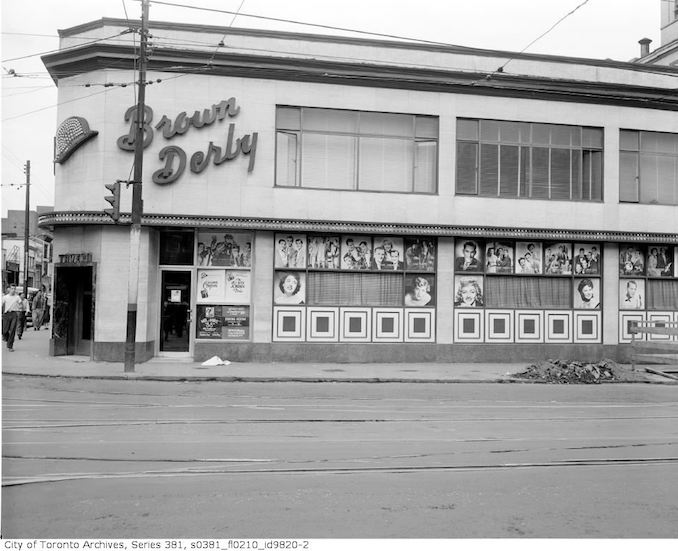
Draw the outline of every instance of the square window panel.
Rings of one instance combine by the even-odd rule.
[[[647,320],[654,323],[654,327],[661,327],[665,328],[670,326],[673,322],[673,312],[647,312]],[[647,334],[647,340],[652,341],[668,341],[672,340],[672,335],[652,334]]]
[[[389,309],[375,308],[372,312],[373,323],[372,338],[373,342],[403,342],[403,327],[404,311],[401,309]]]
[[[307,310],[307,340],[311,342],[317,342],[321,341],[330,342],[337,342],[339,337],[338,326],[339,312],[338,308],[327,308],[309,307]]]
[[[485,328],[486,326],[485,342],[499,342],[508,343],[513,342],[513,322],[514,318],[512,310],[485,310]]]
[[[405,309],[406,329],[405,342],[435,342],[435,309],[429,309],[413,308],[411,309]]]
[[[633,313],[620,311],[619,316],[619,343],[629,343],[633,341],[633,336],[630,330],[631,323],[634,322],[645,321],[645,312],[635,312]],[[645,335],[642,333],[637,333],[635,339],[641,341],[645,340]]]
[[[367,308],[341,308],[340,312],[341,326],[340,340],[347,342],[370,342],[371,338],[371,309]]]
[[[545,311],[545,342],[550,343],[565,343],[572,342],[572,311]]]
[[[543,328],[544,312],[540,311],[526,311],[519,310],[515,312],[516,320],[516,342],[531,343],[537,343],[544,342],[544,333]]]
[[[575,311],[574,314],[574,343],[584,343],[588,342],[593,343],[599,343],[601,340],[600,332],[601,324],[601,312],[589,312]]]
[[[468,310],[456,309],[454,315],[455,315],[454,334],[454,342],[458,342],[462,343],[467,342],[471,343],[476,342],[483,342],[484,334],[484,312],[481,310]]]
[[[274,316],[273,341],[304,341],[305,333],[305,321],[306,309],[302,307],[282,307],[278,308],[274,308]]]

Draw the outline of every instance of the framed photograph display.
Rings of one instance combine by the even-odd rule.
[[[542,244],[539,242],[516,242],[515,255],[515,274],[543,274],[542,253]]]
[[[306,268],[306,236],[302,234],[279,233],[275,235],[275,268]]]
[[[428,306],[430,307],[435,305],[435,278],[433,275],[421,274],[420,275],[408,274],[405,278],[405,288],[404,305],[407,307],[419,307]]]
[[[601,264],[600,251],[600,245],[596,244],[588,244],[576,243],[573,251],[572,270],[575,275],[600,275]]]
[[[305,280],[306,274],[295,271],[276,271],[274,278],[274,303],[277,305],[296,305],[305,303]]]
[[[372,258],[372,238],[368,236],[348,235],[341,236],[341,269],[350,270],[366,270],[370,269],[370,265]]]
[[[665,245],[649,245],[646,266],[646,275],[649,277],[673,277],[674,271],[674,247]]]
[[[383,237],[374,237],[373,244],[372,257],[369,264],[369,269],[374,270],[380,270],[403,271],[405,258],[403,238],[388,236]],[[383,255],[383,260],[380,262],[379,260]]]
[[[434,239],[424,238],[406,238],[404,243],[405,251],[405,269],[409,271],[416,271],[431,272],[435,271],[436,261],[436,243]],[[375,240],[375,249],[377,248]]]
[[[475,308],[484,306],[483,291],[483,276],[457,276],[455,278],[455,291],[454,306],[460,308]]]
[[[251,272],[239,270],[226,270],[225,293],[225,302],[240,304],[250,303],[251,293]]]
[[[197,303],[205,303],[224,302],[226,299],[226,271],[222,269],[199,269],[197,273]]]
[[[626,276],[645,275],[645,255],[643,251],[638,245],[632,244],[621,244],[619,251],[619,275]]]
[[[572,275],[572,243],[555,243],[548,243],[544,244],[544,269],[543,273],[546,275]]]
[[[250,311],[249,306],[202,305],[199,305],[197,309],[198,320],[196,337],[200,339],[245,340],[249,340],[250,336]]]
[[[340,268],[340,240],[339,236],[309,236],[307,246],[308,252],[307,267],[310,269],[326,269],[331,270]]]
[[[492,241],[486,243],[485,256],[485,273],[496,273],[509,274],[513,273],[514,250],[514,246],[512,242],[502,241]]]
[[[198,266],[217,266],[251,268],[252,254],[253,234],[249,233],[233,233],[214,230],[198,231],[197,262]]]
[[[619,308],[623,310],[643,310],[646,308],[645,297],[645,280],[641,278],[629,279],[623,278],[619,280]]]
[[[592,278],[574,278],[573,282],[574,288],[573,294],[574,298],[574,309],[600,309],[600,279]]]
[[[475,272],[482,273],[484,269],[484,249],[478,240],[460,238],[455,241],[455,259],[454,264],[455,268],[455,272]]]

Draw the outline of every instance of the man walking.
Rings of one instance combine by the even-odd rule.
[[[24,293],[20,293],[19,295],[21,302],[21,308],[19,312],[17,331],[16,331],[18,339],[21,340],[27,323],[27,316],[30,311],[30,303],[26,298]]]
[[[32,304],[32,315],[33,327],[36,331],[40,330],[44,318],[46,298],[41,288],[36,294],[33,299]]]
[[[7,350],[12,352],[18,323],[19,313],[22,306],[20,297],[16,294],[16,285],[12,283],[9,287],[8,293],[4,295],[2,300],[3,310],[3,339],[7,344]]]

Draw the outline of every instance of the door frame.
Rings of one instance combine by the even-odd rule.
[[[194,294],[196,274],[194,267],[182,266],[175,267],[159,267],[158,273],[156,298],[158,299],[156,314],[157,325],[156,328],[156,337],[155,356],[170,359],[181,359],[193,357],[194,352],[195,330],[195,314],[196,300]],[[162,308],[163,272],[188,272],[190,277],[189,302],[189,315],[190,317],[188,325],[188,350],[184,352],[166,351],[161,351]],[[157,296],[158,291],[162,296]]]

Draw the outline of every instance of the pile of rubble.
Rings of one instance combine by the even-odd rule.
[[[596,384],[613,381],[628,380],[626,370],[613,361],[606,358],[596,363],[588,363],[577,361],[566,361],[555,359],[551,359],[528,366],[524,371],[514,374],[513,377],[543,382],[562,384]]]

